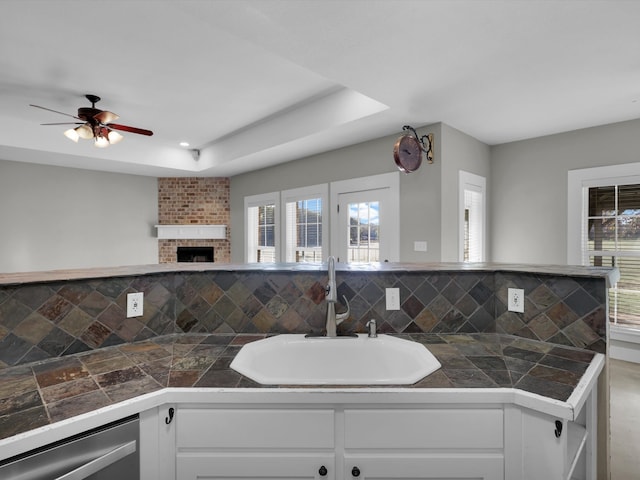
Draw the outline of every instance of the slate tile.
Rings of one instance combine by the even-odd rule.
[[[46,410],[44,406],[40,406],[16,412],[9,415],[0,416],[0,438],[7,438],[17,434],[32,430],[49,424],[49,419]]]
[[[571,310],[572,310],[580,317],[584,316],[595,309],[600,305],[594,298],[582,289],[580,288],[563,300]]]
[[[16,365],[27,353],[31,348],[31,344],[12,333],[0,340],[0,361],[1,361],[8,365]]]
[[[6,398],[0,398],[0,417],[7,415],[14,414],[21,411],[43,406],[43,403],[39,393],[36,389],[28,392],[18,393]]]
[[[42,388],[90,376],[88,372],[84,366],[77,358],[71,357],[66,357],[61,359],[34,366],[32,368],[39,386]]]
[[[443,372],[452,382],[455,388],[491,388],[496,386],[496,383],[483,372],[478,369],[455,369],[445,368],[443,367]]]
[[[571,386],[538,378],[530,375],[523,375],[515,385],[516,388],[563,401],[567,401],[573,390]]]
[[[96,410],[103,407],[110,405],[112,402],[102,390],[97,390],[48,404],[46,407],[52,422],[60,421],[66,419]]]

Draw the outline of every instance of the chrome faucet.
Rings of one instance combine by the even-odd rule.
[[[336,314],[335,309],[335,305],[337,302],[337,292],[335,268],[335,257],[331,256],[327,258],[328,266],[328,276],[329,278],[327,286],[325,288],[325,294],[327,303],[326,332],[327,337],[336,337],[337,333],[336,328],[340,323],[349,317],[350,313],[349,303],[344,295],[343,298],[347,307],[347,312]]]
[[[366,327],[368,332],[368,337],[371,338],[377,338],[377,324],[375,319],[371,319],[366,323]]]

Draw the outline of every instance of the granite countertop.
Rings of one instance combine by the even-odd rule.
[[[266,337],[262,335],[176,334],[130,344],[124,344],[38,363],[0,369],[0,440],[169,387],[220,388],[279,388],[283,386],[260,385],[230,369],[229,365],[243,344]],[[404,388],[413,389],[471,389],[514,388],[563,402],[571,396],[595,356],[594,352],[507,335],[493,334],[411,334],[397,335],[426,345],[442,364],[442,368],[415,384]],[[364,387],[341,387],[348,389]]]

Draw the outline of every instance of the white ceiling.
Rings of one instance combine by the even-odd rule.
[[[421,126],[442,121],[490,145],[640,117],[640,1],[429,0],[173,0],[1,0],[0,5],[0,159],[5,159],[155,176],[228,176],[400,132],[403,125]],[[32,103],[72,114],[90,103],[83,97],[87,92],[103,97],[97,107],[120,114],[119,123],[155,131],[151,138],[127,133],[123,142],[100,150],[84,139],[76,145],[63,136],[64,126],[43,126],[39,123],[74,121],[67,117],[28,106]],[[201,149],[200,159],[195,161],[189,149]],[[191,142],[187,149],[178,146],[181,141]]]

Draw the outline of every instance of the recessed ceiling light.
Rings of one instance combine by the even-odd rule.
[[[190,144],[187,142],[184,141],[179,143],[179,145],[182,147],[189,147]]]

